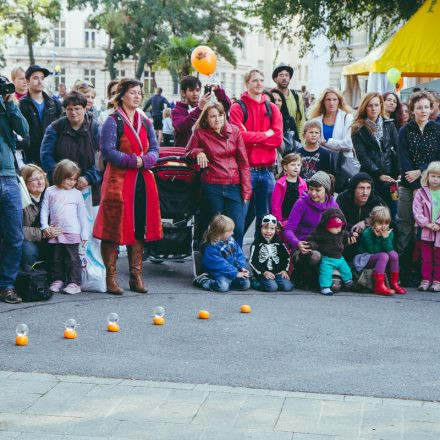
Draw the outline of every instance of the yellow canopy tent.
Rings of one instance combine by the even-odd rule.
[[[390,90],[394,90],[394,86],[387,81],[385,74],[390,68],[395,67],[401,71],[403,77],[440,77],[440,40],[438,32],[440,24],[440,0],[427,0],[406,24],[385,42],[362,59],[343,67],[342,72],[342,87],[344,95],[353,106],[357,106],[359,93],[353,93],[353,84],[358,84],[357,75],[368,75],[368,91],[375,91],[384,92]]]

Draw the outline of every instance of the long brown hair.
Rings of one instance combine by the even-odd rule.
[[[333,87],[328,87],[323,91],[316,102],[313,106],[310,113],[310,119],[312,119],[326,114],[325,104],[325,100],[328,93],[332,93],[336,95],[339,101],[338,108],[347,113],[351,113],[352,109],[347,105],[343,96],[339,90]]]
[[[195,123],[193,127],[193,131],[197,129],[205,129],[210,127],[209,125],[208,118],[208,114],[211,109],[217,109],[220,114],[224,116],[224,123],[225,125],[226,119],[225,112],[224,108],[222,104],[218,102],[213,102],[211,103],[207,103],[204,108],[201,114]],[[225,126],[223,124],[222,131],[224,127]]]
[[[367,114],[366,110],[368,105],[372,99],[376,97],[379,98],[381,107],[381,116],[384,117],[384,103],[383,98],[381,94],[377,92],[370,92],[363,96],[353,122],[352,127],[352,134],[357,133],[362,127],[366,126],[371,133],[371,128],[366,124]]]
[[[234,230],[235,224],[233,220],[225,215],[219,214],[214,217],[209,226],[203,237],[203,243],[209,243],[214,244],[220,241],[220,237],[227,231]]]

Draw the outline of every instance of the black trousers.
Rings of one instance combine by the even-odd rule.
[[[52,274],[53,280],[60,280],[69,283],[74,283],[80,286],[82,281],[81,274],[81,264],[79,256],[79,244],[72,244],[56,243],[50,245],[53,246],[52,269]]]

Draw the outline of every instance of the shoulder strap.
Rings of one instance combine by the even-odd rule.
[[[291,92],[294,97],[296,103],[297,111],[300,115],[301,120],[302,118],[302,114],[299,101],[299,97],[296,91],[292,89],[290,89]]]
[[[58,119],[52,123],[52,126],[56,132],[58,137],[59,138],[64,130],[66,125],[66,118],[68,117],[63,117]]]
[[[112,116],[114,118],[117,126],[117,135],[116,148],[119,149],[120,145],[120,141],[123,134],[123,131],[124,123],[121,116],[116,112],[114,112],[114,113],[109,116]]]
[[[237,100],[236,102],[241,108],[243,115],[243,125],[245,124],[248,118],[248,112],[245,103],[241,100]]]
[[[266,100],[265,103],[266,111],[266,115],[269,117],[270,121],[271,126],[272,124],[272,109],[270,101]]]

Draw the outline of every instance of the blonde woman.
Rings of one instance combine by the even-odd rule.
[[[95,118],[97,118],[97,113],[94,107],[94,100],[96,97],[96,93],[95,86],[91,82],[83,80],[79,80],[74,83],[72,90],[80,93],[87,99],[87,103],[86,110]]]

